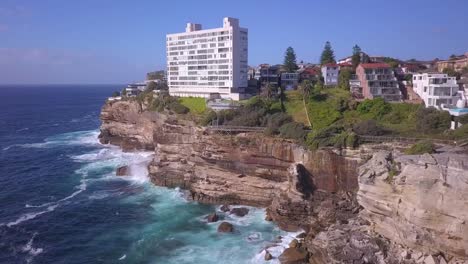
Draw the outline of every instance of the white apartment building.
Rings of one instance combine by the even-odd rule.
[[[324,79],[324,84],[327,85],[337,85],[338,83],[338,78],[340,69],[339,65],[333,63],[329,63],[327,64],[326,64],[321,67],[322,75]]]
[[[202,30],[202,26],[199,24],[188,23],[184,33],[169,34],[166,36],[167,62],[167,78],[169,89],[169,93],[174,96],[188,97],[190,96],[207,98],[214,94],[218,94],[223,98],[227,98],[235,100],[242,99],[245,95],[244,90],[248,85],[248,29],[239,27],[239,19],[227,17],[223,19],[223,27],[219,28]]]
[[[426,107],[431,107],[442,108],[442,104],[447,105],[456,105],[459,100],[463,99],[464,95],[463,92],[459,94],[459,88],[455,77],[450,77],[446,74],[438,73],[425,73],[421,74],[417,74],[413,75],[413,89],[421,98],[425,102]]]

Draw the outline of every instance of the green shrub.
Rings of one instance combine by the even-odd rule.
[[[459,127],[452,132],[453,137],[458,140],[463,139],[468,139],[468,125],[461,125],[463,126]]]
[[[339,134],[343,131],[343,127],[335,126],[330,126],[325,128],[319,129],[307,134],[307,136],[306,143],[308,147],[312,149],[316,149],[320,147],[333,146],[335,145],[335,136]]]
[[[278,112],[271,115],[267,116],[266,121],[266,128],[265,133],[268,135],[272,135],[277,134],[279,133],[279,129],[283,124],[287,123],[292,122],[292,117],[287,114],[282,112]]]
[[[356,123],[353,127],[353,131],[359,135],[363,135],[378,136],[385,134],[385,130],[381,127],[379,126],[375,120],[371,119],[372,120],[366,120]]]
[[[355,133],[351,132],[349,132],[346,139],[346,146],[353,149],[358,147],[359,146],[359,142],[358,137]]]
[[[178,114],[187,114],[190,110],[189,108],[183,105],[177,101],[173,101],[168,105],[168,109]]]
[[[462,124],[468,124],[468,115],[463,115],[458,117],[457,116],[457,121],[461,123]]]
[[[281,137],[286,138],[298,140],[298,141],[303,142],[308,132],[305,129],[304,125],[301,123],[294,122],[290,122],[290,123],[283,124],[279,129],[280,135]]]
[[[416,113],[416,128],[421,131],[432,133],[441,132],[445,130],[450,128],[451,118],[449,112],[445,111],[440,111],[434,108],[428,108],[420,107]]]
[[[201,119],[200,120],[200,125],[204,126],[211,125],[213,121],[217,119],[217,115],[215,111],[211,110],[208,110],[204,112]]]
[[[368,99],[364,100],[363,102],[358,105],[357,110],[360,113],[374,119],[379,119],[381,118],[392,110],[390,104],[385,102],[383,98],[377,98],[372,100]]]
[[[412,155],[418,155],[426,153],[434,153],[435,151],[435,147],[432,142],[428,141],[422,141],[412,145],[411,147],[405,150],[405,154]]]
[[[112,95],[112,97],[116,97],[120,96],[120,92],[116,91],[114,91]]]

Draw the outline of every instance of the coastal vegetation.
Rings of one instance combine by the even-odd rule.
[[[422,141],[412,145],[411,147],[405,150],[405,154],[412,155],[418,155],[426,153],[428,153],[430,154],[435,152],[435,147],[433,143],[429,141]]]

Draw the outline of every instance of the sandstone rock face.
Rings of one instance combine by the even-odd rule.
[[[301,248],[287,248],[278,258],[282,264],[304,264],[308,263],[308,253],[305,249]]]
[[[107,102],[102,108],[100,118],[102,122],[101,127],[101,133],[99,137],[101,144],[111,144],[120,146],[124,151],[143,150],[141,149],[152,150],[155,148],[154,147],[152,135],[154,130],[159,124],[164,117],[152,112],[142,112],[141,106],[137,102],[123,101],[117,101],[113,102]]]
[[[370,221],[375,231],[400,244],[426,252],[435,254],[441,252],[454,256],[466,258],[468,254],[468,156],[453,153],[427,154],[416,156],[396,155],[390,152],[379,152],[364,165],[360,167],[358,201],[364,208],[361,215]]]
[[[468,259],[468,233],[467,229],[468,215],[468,156],[450,153],[416,156],[407,156],[386,151],[378,152],[368,145],[357,151],[336,151],[324,150],[313,152],[288,140],[263,136],[255,133],[229,135],[212,133],[188,120],[180,119],[173,115],[144,111],[144,107],[134,101],[109,102],[103,107],[101,117],[102,121],[100,141],[120,146],[127,151],[139,149],[155,150],[154,158],[148,168],[151,180],[155,185],[184,188],[189,191],[191,199],[206,203],[267,207],[267,219],[274,221],[283,229],[293,231],[303,228],[307,234],[301,241],[301,246],[289,249],[282,261],[288,263],[307,261],[311,263],[423,263],[429,255],[434,255],[438,261],[442,262],[440,253],[451,258],[447,263],[456,263],[451,256]],[[221,230],[232,231],[232,225],[224,221],[220,226]],[[220,210],[229,211],[229,206],[223,206]],[[394,242],[404,246],[400,249]]]

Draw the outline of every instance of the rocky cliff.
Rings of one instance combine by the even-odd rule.
[[[310,151],[292,141],[255,134],[218,134],[197,126],[191,121],[173,115],[146,111],[135,101],[107,102],[102,110],[101,142],[119,145],[125,150],[144,149],[155,151],[154,159],[148,167],[153,184],[170,187],[180,187],[189,191],[191,199],[207,203],[224,204],[242,204],[266,207],[269,219],[276,221],[282,228],[288,230],[305,229],[309,234],[300,242],[307,250],[307,257],[310,263],[415,263],[429,256],[402,256],[406,247],[414,248],[420,252],[451,256],[466,257],[467,215],[461,209],[468,208],[466,167],[460,159],[441,159],[420,165],[419,157],[391,158],[382,160],[382,152],[372,155],[376,149],[352,151],[337,154],[330,150]],[[446,182],[436,181],[435,176],[444,178]],[[450,205],[456,206],[452,211],[443,207]],[[397,248],[392,241],[403,246]]]

